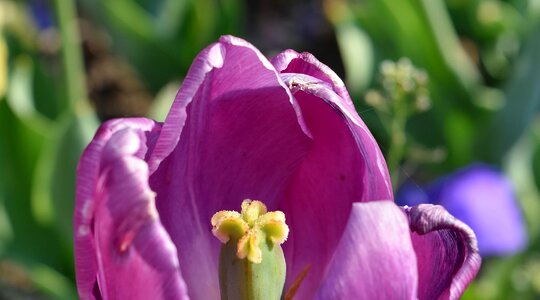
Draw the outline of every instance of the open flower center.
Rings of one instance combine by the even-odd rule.
[[[285,216],[283,212],[279,211],[268,212],[265,204],[260,201],[245,199],[241,205],[241,212],[223,210],[215,213],[211,220],[213,234],[224,244],[232,240],[237,243],[237,249],[236,256],[241,259],[247,258],[251,262],[256,264],[261,263],[262,259],[261,243],[265,241],[270,249],[277,244],[282,244],[288,237],[289,229],[285,222]]]

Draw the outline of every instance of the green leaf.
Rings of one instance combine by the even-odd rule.
[[[519,140],[506,157],[505,168],[516,190],[518,198],[523,209],[523,212],[528,225],[528,229],[530,237],[540,236],[540,220],[538,217],[540,214],[540,193],[538,187],[535,182],[535,174],[533,157],[535,149],[539,149],[540,143],[540,122],[537,122],[535,127],[523,134]]]
[[[374,66],[374,56],[370,38],[367,35],[360,27],[352,22],[342,22],[336,25],[336,36],[341,56],[344,62],[346,77],[346,82],[348,90],[354,95],[358,95],[367,87],[371,80]]]
[[[166,39],[173,38],[180,28],[183,23],[187,8],[188,1],[164,0],[162,3],[158,13],[158,16],[155,21],[155,25],[157,33],[162,37]]]
[[[30,276],[32,281],[35,286],[49,295],[54,299],[64,300],[77,299],[77,293],[72,281],[64,275],[53,269],[45,265],[40,264],[36,264],[30,268]]]
[[[21,117],[26,117],[34,115],[36,112],[35,110],[32,92],[32,80],[33,64],[31,58],[27,55],[19,55],[15,60],[13,70],[10,75],[10,83],[8,91],[8,97],[7,97],[10,106],[17,115]]]
[[[472,160],[472,147],[476,136],[477,108],[470,99],[479,86],[480,76],[477,69],[468,58],[460,43],[443,1],[439,0],[408,0],[404,1],[382,0],[367,0],[350,7],[356,19],[372,40],[377,63],[385,59],[397,60],[402,57],[407,57],[417,66],[425,70],[429,76],[429,83],[430,97],[433,101],[432,109],[425,113],[411,118],[408,127],[408,131],[417,142],[430,147],[459,143],[460,153],[449,152],[448,158],[444,163],[445,169],[450,169],[461,163]],[[459,137],[459,141],[453,141],[457,134],[452,134],[443,121],[449,113],[465,114],[465,119],[474,124],[472,134],[466,136],[467,141],[463,141],[463,137]],[[425,121],[430,119],[430,130],[426,133]]]
[[[71,246],[62,242],[55,230],[38,222],[33,216],[31,208],[31,191],[32,179],[36,164],[45,140],[44,135],[47,129],[38,130],[39,126],[30,119],[21,119],[10,109],[8,101],[1,101],[0,106],[0,166],[0,202],[5,206],[5,218],[3,222],[9,221],[11,234],[3,237],[2,243],[6,246],[3,255],[16,258],[22,261],[39,261],[52,267],[66,274],[72,274],[72,258],[69,251],[65,250]]]
[[[479,75],[461,47],[443,2],[439,0],[418,0],[398,1],[386,0],[378,1],[372,0],[357,8],[357,18],[373,39],[376,48],[384,58],[398,59],[400,55],[409,57],[415,65],[425,68],[429,71],[430,79],[438,83],[444,90],[457,89],[462,93],[466,93],[469,88],[474,87],[479,79]]]
[[[29,55],[21,54],[16,56],[12,64],[12,69],[10,73],[10,79],[6,96],[9,107],[18,118],[25,121],[30,126],[34,126],[34,131],[45,133],[50,125],[49,120],[42,115],[36,108],[34,96],[36,94],[33,89],[34,82],[33,78],[34,74],[34,60]]]
[[[135,2],[127,0],[116,0],[114,1],[104,1],[105,11],[107,14],[109,19],[114,23],[116,27],[121,28],[123,32],[127,33],[147,42],[154,40],[154,34],[152,21],[148,13]],[[177,2],[183,2],[182,0]]]
[[[32,204],[33,212],[38,219],[48,224],[54,221],[54,225],[68,244],[72,245],[72,219],[74,207],[76,172],[78,162],[84,148],[88,145],[98,126],[97,119],[92,112],[78,115],[66,114],[56,126],[50,139],[40,157],[34,179],[33,186]]]
[[[482,152],[486,159],[495,162],[500,162],[504,156],[528,127],[540,108],[540,71],[540,54],[540,25],[536,29],[531,33],[530,38],[527,42],[523,51],[516,64],[510,80],[504,91],[506,100],[506,105],[494,116],[490,125],[477,146],[481,149],[489,149],[491,150]]]

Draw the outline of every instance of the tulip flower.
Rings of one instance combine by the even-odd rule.
[[[396,201],[402,205],[416,205],[422,203],[438,204],[444,206],[451,214],[465,223],[473,229],[477,237],[479,250],[482,256],[499,256],[513,254],[523,249],[527,243],[526,227],[512,186],[508,179],[499,171],[485,164],[475,163],[457,171],[426,186],[422,187],[409,183],[404,185],[398,192]]]
[[[112,120],[103,124],[83,154],[78,167],[74,233],[77,285],[80,299],[220,299],[220,285],[243,289],[253,284],[241,280],[226,260],[250,259],[253,264],[264,264],[266,255],[276,247],[283,247],[271,258],[286,264],[282,296],[289,299],[457,299],[478,271],[480,261],[473,232],[439,206],[428,205],[400,208],[394,204],[392,188],[385,161],[373,137],[356,112],[346,89],[338,76],[308,53],[285,51],[269,61],[252,45],[236,37],[224,36],[201,52],[195,59],[163,124],[142,118]],[[269,248],[257,249],[263,237],[275,239]],[[279,234],[267,233],[265,225],[275,221]],[[252,239],[241,235],[265,231],[266,235]],[[223,221],[229,217],[233,228],[225,229]],[[270,286],[281,286],[279,277]],[[254,272],[268,272],[263,266]],[[233,212],[241,206],[243,213]]]

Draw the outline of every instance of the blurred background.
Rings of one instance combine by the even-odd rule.
[[[162,121],[195,55],[223,34],[231,34],[247,39],[269,57],[289,48],[312,53],[344,79],[360,115],[372,131],[386,156],[399,204],[439,203],[475,230],[484,262],[478,277],[465,293],[463,299],[539,299],[540,290],[540,0],[534,0],[272,0],[252,1],[230,0],[30,0],[24,1],[0,0],[0,299],[76,299],[72,242],[72,218],[76,166],[79,156],[100,122],[115,117],[146,116]]]

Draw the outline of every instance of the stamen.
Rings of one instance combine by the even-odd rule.
[[[259,246],[260,240],[260,236],[255,230],[251,230],[246,234],[238,241],[237,248],[237,257],[241,259],[247,258],[250,261],[257,264],[262,262],[262,252]]]
[[[263,202],[257,201],[258,200],[253,201],[249,199],[247,199],[242,202],[241,206],[242,212],[241,210],[242,218],[251,226],[253,226],[254,222],[260,217],[258,216],[264,215],[267,211],[267,209]]]
[[[284,213],[280,211],[268,212],[266,206],[260,201],[254,201],[247,199],[242,202],[241,206],[242,210],[241,213],[234,211],[222,211],[215,213],[211,220],[213,234],[223,243],[227,243],[231,240],[237,243],[237,257],[241,259],[247,258],[250,261],[257,264],[262,261],[262,253],[260,247],[261,241],[266,241],[271,249],[276,244],[282,244],[287,238],[289,232],[289,228],[285,223],[285,217]]]

